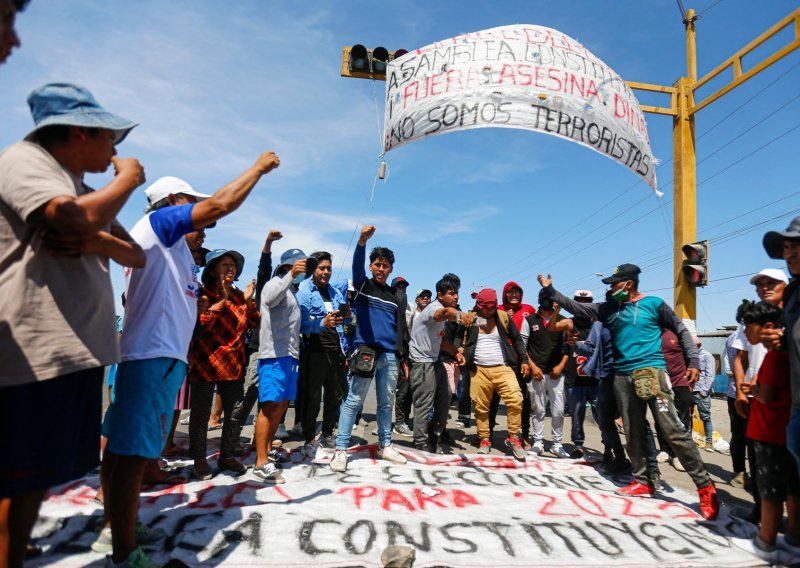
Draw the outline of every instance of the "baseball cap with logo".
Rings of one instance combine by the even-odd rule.
[[[394,278],[391,282],[391,287],[394,287],[398,285],[402,285],[406,287],[406,289],[409,285],[409,282],[404,278],[400,276]]]
[[[640,268],[633,264],[626,264],[622,264],[616,267],[611,275],[601,280],[605,284],[613,284],[619,282],[630,280],[638,280],[638,276],[641,272]]]
[[[574,300],[580,302],[591,303],[593,300],[593,295],[591,291],[587,290],[576,290],[574,294]]]

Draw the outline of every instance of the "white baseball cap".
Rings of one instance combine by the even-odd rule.
[[[773,280],[779,281],[788,284],[789,281],[787,276],[782,269],[770,268],[765,268],[760,271],[753,276],[750,280],[750,285],[755,285],[758,279],[762,277],[767,277]]]
[[[145,209],[145,213],[152,211],[154,206],[172,194],[176,195],[181,194],[195,197],[199,202],[212,196],[200,193],[196,191],[186,182],[176,177],[166,176],[157,180],[145,190],[145,194],[148,200],[148,204]]]

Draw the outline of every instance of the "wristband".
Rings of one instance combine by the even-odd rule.
[[[461,322],[462,313],[461,311],[457,311],[455,320],[457,324],[460,324]]]

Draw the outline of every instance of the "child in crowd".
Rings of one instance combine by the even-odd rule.
[[[768,562],[780,562],[779,550],[783,550],[797,557],[800,553],[800,530],[798,510],[798,496],[800,492],[800,480],[797,467],[786,446],[786,431],[791,411],[791,392],[789,376],[789,353],[784,350],[779,351],[770,349],[764,359],[756,380],[752,383],[742,383],[741,392],[752,398],[746,435],[754,442],[757,467],[757,484],[761,499],[761,522],[759,532],[753,540],[747,543],[748,550]],[[742,309],[742,321],[745,326],[744,334],[752,345],[761,342],[762,331],[780,326],[781,309],[767,302],[746,302]],[[781,539],[777,537],[783,515],[785,501],[788,518],[785,538]]]

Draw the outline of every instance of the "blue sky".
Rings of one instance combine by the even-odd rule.
[[[208,233],[207,246],[239,249],[247,258],[246,276],[254,274],[258,253],[269,228],[281,229],[286,237],[275,246],[278,253],[289,247],[330,250],[348,275],[351,251],[344,257],[358,220],[379,226],[372,243],[391,247],[396,253],[395,275],[407,277],[413,289],[432,286],[445,271],[461,275],[464,294],[479,285],[499,288],[510,279],[519,281],[535,301],[537,271],[552,271],[556,286],[568,292],[580,287],[603,293],[597,272],[608,274],[618,262],[635,262],[645,268],[641,288],[672,300],[671,282],[672,212],[672,142],[670,117],[647,115],[652,151],[664,164],[658,171],[663,203],[629,170],[579,145],[532,132],[484,129],[444,135],[402,146],[387,154],[390,177],[376,186],[373,204],[366,205],[380,150],[384,83],[340,78],[341,47],[354,44],[412,49],[462,33],[515,23],[551,26],[577,39],[627,80],[671,85],[685,70],[684,31],[675,1],[562,2],[297,2],[242,1],[234,3],[183,1],[34,0],[17,21],[23,45],[0,70],[0,147],[20,139],[32,126],[25,99],[32,88],[53,80],[87,85],[106,108],[141,124],[119,148],[120,155],[140,158],[150,182],[166,174],[184,178],[200,191],[212,192],[247,168],[263,150],[276,150],[282,167],[263,179],[243,207]],[[760,243],[765,229],[786,227],[793,211],[800,213],[796,150],[800,137],[800,55],[797,51],[698,114],[698,237],[712,239],[710,276],[713,282],[698,294],[698,325],[702,331],[731,323],[739,299],[753,296],[747,277],[727,278],[782,264],[766,258]],[[701,76],[795,8],[796,2],[773,0],[754,4],[738,0],[700,0],[691,6],[703,14],[697,24],[699,72]],[[140,218],[146,201],[141,188],[119,215],[129,229]],[[98,188],[111,178],[105,174],[86,180]],[[121,269],[113,269],[116,292],[122,291]],[[651,96],[640,96],[642,103],[667,105]]]

